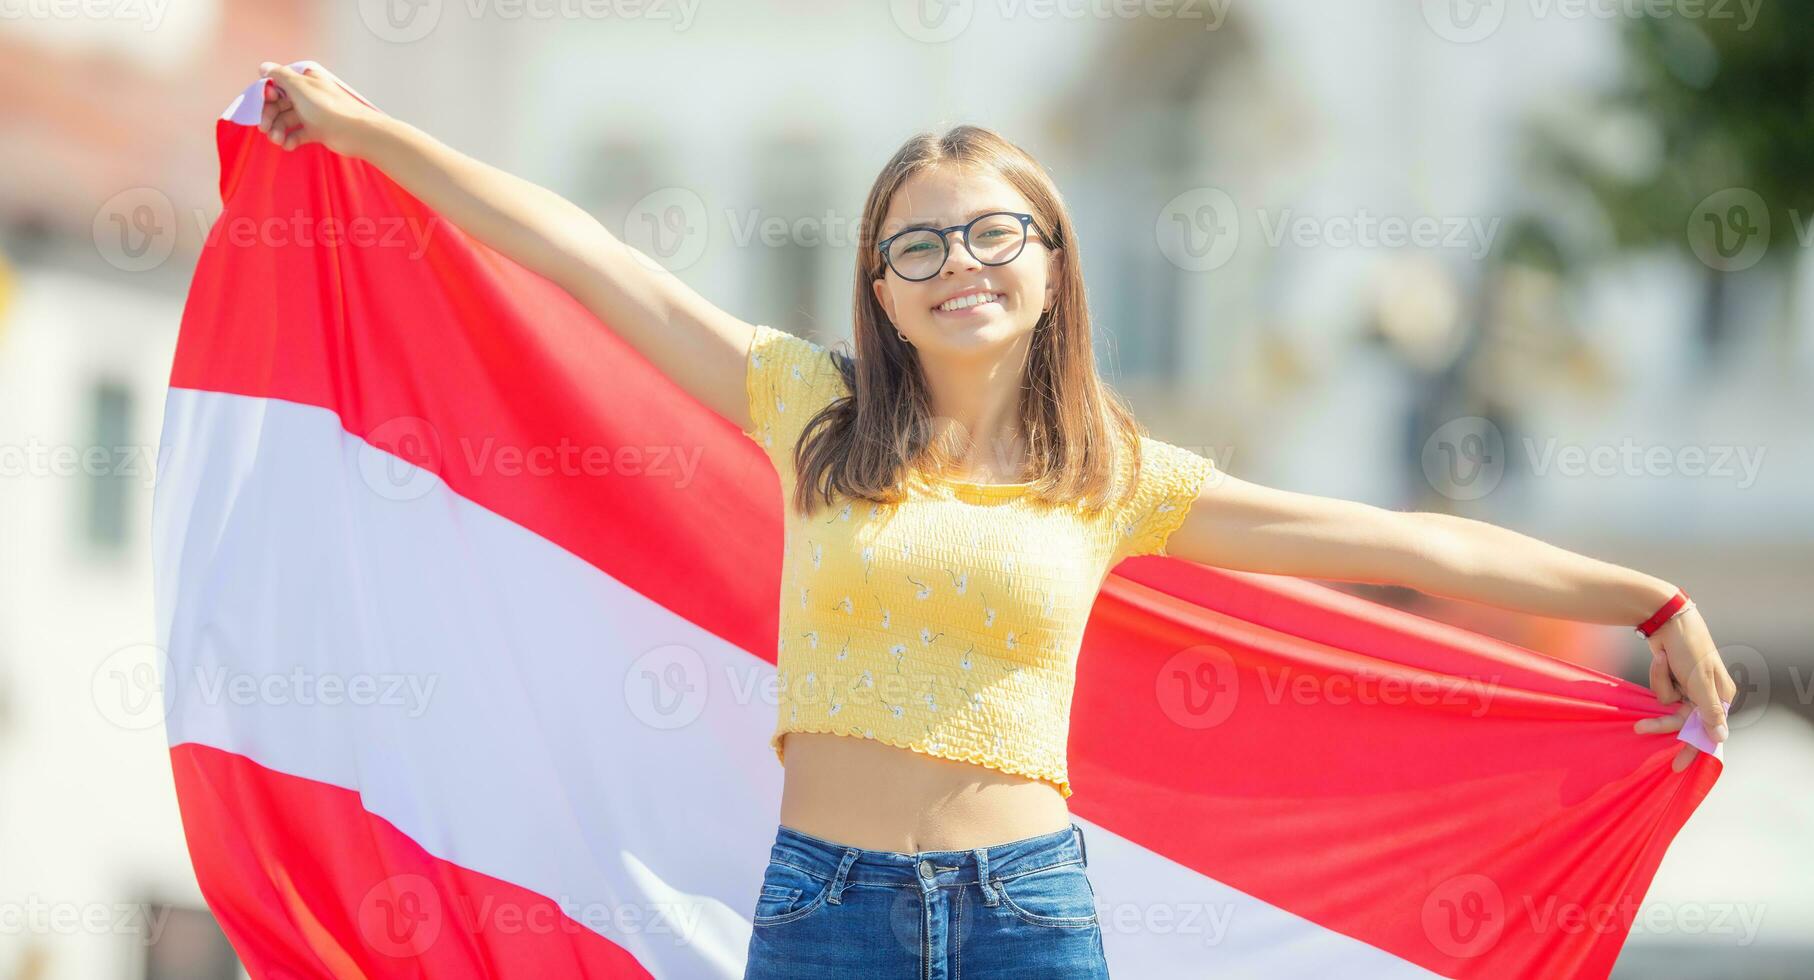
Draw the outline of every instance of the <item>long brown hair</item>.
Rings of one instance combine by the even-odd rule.
[[[1086,296],[1070,215],[1047,173],[1029,154],[989,128],[960,124],[941,136],[922,132],[905,141],[881,171],[866,200],[859,237],[854,296],[854,357],[842,351],[827,350],[854,395],[836,399],[807,423],[794,449],[796,486],[793,505],[802,515],[841,496],[894,504],[904,496],[904,481],[914,471],[942,473],[951,460],[951,447],[937,445],[926,384],[916,349],[898,336],[870,285],[886,272],[875,243],[894,194],[911,176],[940,166],[993,174],[1022,194],[1049,246],[1061,249],[1056,296],[1034,330],[1021,388],[1018,413],[1029,451],[1030,495],[1052,503],[1075,503],[1093,512],[1131,489],[1138,472],[1138,452],[1131,452],[1141,431],[1130,408],[1098,377]],[[1133,474],[1119,489],[1115,476],[1122,451]]]

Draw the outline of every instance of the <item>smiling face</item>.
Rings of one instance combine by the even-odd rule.
[[[1005,265],[983,265],[963,245],[958,232],[949,235],[950,249],[942,268],[928,280],[910,282],[884,266],[882,276],[871,285],[891,324],[921,351],[972,352],[1005,347],[1032,333],[1044,309],[1054,301],[1058,287],[1059,253],[1041,243],[1036,219],[1021,254]],[[877,238],[882,240],[909,226],[927,225],[940,228],[963,224],[982,213],[1000,210],[1032,214],[1030,203],[1009,184],[992,175],[936,168],[910,176],[895,192]],[[974,294],[984,294],[983,302],[966,300],[954,309],[944,307],[947,301]],[[978,249],[988,255],[983,241],[976,242]]]

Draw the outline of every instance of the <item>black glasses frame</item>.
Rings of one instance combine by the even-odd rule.
[[[1047,238],[1033,222],[1032,214],[1002,210],[982,214],[963,224],[940,228],[927,225],[917,225],[902,229],[876,244],[886,267],[904,280],[914,282],[925,281],[937,276],[950,256],[949,234],[961,230],[963,245],[966,251],[982,265],[999,266],[1012,262],[1022,253],[1028,240],[1037,235],[1043,245]],[[978,221],[1006,214],[1021,221],[1022,242],[1013,255],[996,262],[983,261],[970,246],[970,230]],[[905,275],[893,265],[888,249],[896,238],[913,231],[932,231],[939,236],[943,251],[931,274],[917,278]]]

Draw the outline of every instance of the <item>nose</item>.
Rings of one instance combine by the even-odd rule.
[[[941,277],[948,278],[959,272],[979,270],[983,266],[971,253],[960,231],[952,231],[947,237],[948,248],[945,263],[940,272]]]

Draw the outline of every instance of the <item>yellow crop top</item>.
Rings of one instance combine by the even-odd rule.
[[[1124,557],[1161,553],[1214,467],[1206,457],[1158,440],[1142,437],[1140,484],[1130,501],[1087,520],[1083,510],[1042,503],[1026,494],[1026,484],[983,484],[915,474],[904,502],[890,506],[859,499],[805,518],[786,505],[777,653],[778,721],[769,744],[781,759],[786,731],[844,734],[1044,780],[1068,797],[1067,744],[1076,662],[1086,622],[1107,571]],[[759,324],[746,363],[746,388],[755,431],[744,433],[762,446],[780,474],[784,503],[793,493],[792,449],[808,419],[848,390],[823,345]]]

